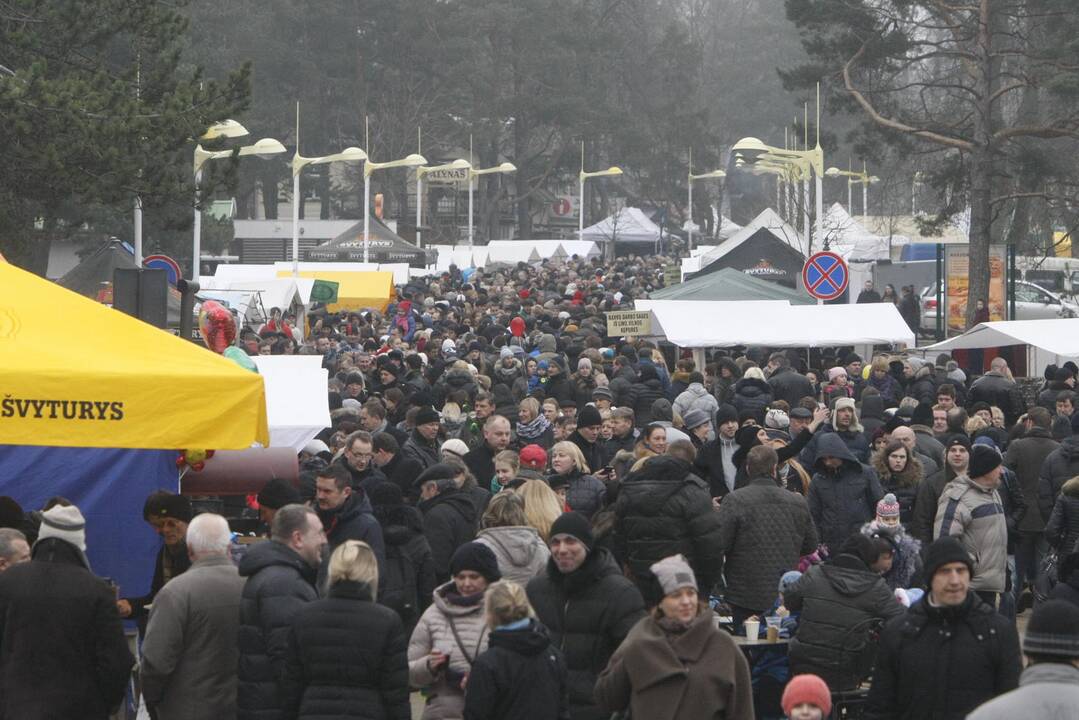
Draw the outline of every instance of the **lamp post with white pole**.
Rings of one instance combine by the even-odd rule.
[[[422,248],[422,241],[420,228],[422,223],[422,184],[424,176],[428,175],[434,172],[448,172],[455,173],[454,177],[456,180],[458,171],[465,171],[466,178],[471,168],[470,162],[461,158],[450,163],[437,166],[422,166],[416,168],[416,245]]]
[[[612,166],[606,170],[602,170],[591,172],[586,172],[584,168],[584,143],[582,140],[581,147],[581,163],[579,175],[579,226],[578,239],[583,239],[585,212],[584,196],[585,180],[589,178],[602,177],[619,176],[623,174],[622,169],[617,166]]]
[[[829,177],[846,177],[848,188],[848,212],[852,217],[854,214],[852,203],[852,189],[853,185],[858,184],[862,185],[863,216],[868,216],[868,209],[867,205],[868,193],[868,186],[880,181],[880,177],[868,175],[865,163],[863,160],[863,169],[860,173],[850,169],[843,171],[835,167],[829,168],[825,174]]]
[[[468,212],[468,234],[469,248],[473,248],[474,216],[473,205],[474,179],[479,176],[491,174],[507,174],[516,172],[517,168],[512,163],[504,162],[497,166],[483,169],[478,169],[469,168]]]
[[[419,167],[425,165],[427,161],[421,154],[411,154],[398,160],[376,163],[368,159],[364,166],[364,262],[369,263],[370,219],[370,187],[371,183],[370,178],[372,173],[377,170],[402,167]]]
[[[286,148],[277,140],[270,138],[264,138],[251,145],[229,150],[209,151],[196,144],[193,163],[196,193],[194,213],[193,238],[192,279],[199,282],[200,272],[201,240],[201,211],[198,200],[198,187],[201,181],[203,167],[208,161],[236,156],[257,156],[265,159],[286,152]],[[219,126],[215,126],[201,138],[206,140],[226,137],[242,137],[248,133],[235,121],[227,121]],[[216,128],[227,124],[230,129],[218,134],[209,134]]]

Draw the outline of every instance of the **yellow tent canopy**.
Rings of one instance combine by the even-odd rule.
[[[130,316],[79,295],[7,263],[0,263],[0,444],[143,449],[245,449],[256,441],[266,445],[269,439],[263,378],[228,360]]]
[[[345,310],[377,309],[384,313],[393,295],[393,273],[388,271],[346,271],[300,270],[299,277],[315,279],[339,283],[338,302],[327,306],[330,313]],[[285,278],[293,276],[290,270],[277,271],[277,277]]]

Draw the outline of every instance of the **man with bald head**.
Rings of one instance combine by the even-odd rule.
[[[890,439],[902,442],[912,456],[917,458],[921,463],[923,467],[923,478],[928,477],[939,470],[939,466],[934,459],[918,450],[917,445],[917,440],[915,432],[909,426],[899,426],[890,433]]]
[[[466,454],[464,458],[465,463],[476,479],[480,487],[487,488],[495,474],[494,457],[509,446],[511,438],[511,427],[508,419],[500,415],[490,415],[483,426],[483,443]]]

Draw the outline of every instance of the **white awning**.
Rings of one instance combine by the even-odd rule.
[[[958,349],[974,349],[998,347],[1014,345],[1029,345],[1062,357],[1079,357],[1079,318],[1054,319],[984,322],[958,336],[924,348],[925,351],[948,351]]]
[[[331,424],[328,401],[328,373],[322,366],[322,356],[280,355],[251,357],[264,379],[271,447],[292,447],[297,453],[322,430]]]

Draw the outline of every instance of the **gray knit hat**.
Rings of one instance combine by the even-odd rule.
[[[686,587],[692,587],[695,591],[698,590],[697,582],[693,571],[684,557],[679,554],[664,559],[654,564],[650,568],[663,590],[664,594],[668,595]]]
[[[1055,656],[1079,660],[1079,608],[1069,602],[1062,600],[1050,600],[1038,606],[1034,611],[1027,628],[1023,644],[1023,650],[1026,655]]]
[[[81,551],[85,552],[86,548],[85,529],[85,520],[79,509],[72,505],[67,506],[57,505],[41,514],[42,520],[38,536],[39,541],[48,538],[54,538],[62,540],[76,547]]]

